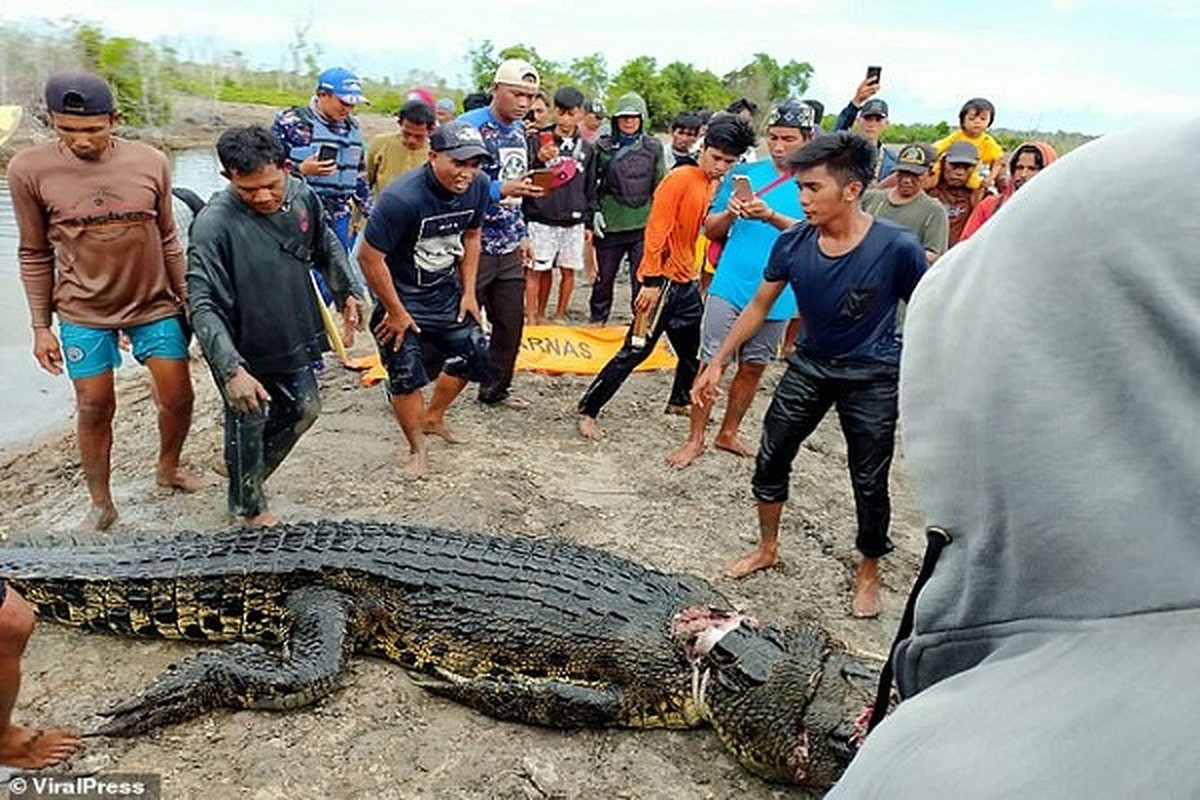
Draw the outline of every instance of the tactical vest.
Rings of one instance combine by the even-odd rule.
[[[635,208],[645,205],[652,197],[658,161],[662,156],[661,145],[653,136],[643,135],[639,143],[626,146],[613,151],[604,176],[601,189],[625,206]],[[602,146],[609,150],[611,143],[606,142]]]
[[[357,122],[351,117],[347,118],[348,130],[344,133],[336,133],[309,107],[296,107],[295,112],[312,126],[312,138],[308,145],[290,147],[288,155],[294,165],[318,153],[322,143],[338,147],[337,170],[329,175],[307,175],[302,178],[321,198],[341,198],[354,194],[364,150],[362,134]]]

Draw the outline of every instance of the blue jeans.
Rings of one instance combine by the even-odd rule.
[[[260,408],[260,413],[242,414],[226,405],[224,455],[229,477],[228,505],[231,514],[244,517],[255,516],[267,512],[267,504],[262,485],[290,452],[303,433],[312,426],[320,413],[320,398],[315,372],[306,368],[297,372],[278,375],[256,376],[271,397],[270,401]]]

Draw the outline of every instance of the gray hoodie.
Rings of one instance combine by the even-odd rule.
[[[1198,120],[1108,136],[1065,157],[1019,193],[974,238],[951,250],[918,286],[907,319],[901,377],[901,414],[906,453],[929,524],[946,528],[953,537],[918,597],[913,634],[896,653],[897,681],[905,700],[870,737],[830,798],[1200,798],[1200,392],[1200,185],[1178,159],[1193,150]]]

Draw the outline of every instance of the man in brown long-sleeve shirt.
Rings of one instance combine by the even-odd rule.
[[[168,163],[162,154],[148,146],[115,138],[112,131],[119,119],[108,84],[88,73],[59,73],[46,82],[46,103],[59,139],[21,152],[9,164],[8,180],[20,236],[20,269],[32,320],[35,358],[42,367],[57,376],[65,366],[76,393],[81,462],[92,505],[84,526],[103,531],[118,518],[110,487],[110,461],[115,400],[113,369],[121,360],[116,338],[122,330],[129,336],[134,356],[150,369],[158,411],[160,446],[156,477],[158,484],[187,491],[198,489],[200,480],[179,470],[180,453],[190,425],[193,399],[181,307],[186,294],[184,257],[177,239],[173,217]],[[50,328],[53,314],[57,314],[62,342]]]

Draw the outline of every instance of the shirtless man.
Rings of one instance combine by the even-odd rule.
[[[156,477],[158,485],[189,492],[201,487],[200,479],[179,469],[180,452],[190,426],[193,398],[183,317],[185,263],[174,223],[168,162],[161,153],[143,144],[116,138],[112,133],[120,118],[107,82],[90,73],[60,73],[47,80],[44,96],[58,139],[18,153],[9,166],[8,180],[20,238],[20,270],[32,320],[35,357],[42,368],[58,376],[66,366],[77,400],[80,459],[92,505],[82,525],[89,530],[107,530],[119,517],[110,488],[112,424],[116,406],[113,371],[122,362],[117,338],[123,331],[130,339],[134,357],[149,368],[153,381],[160,440]],[[55,314],[59,321],[59,337],[50,328]]]
[[[26,770],[40,769],[60,763],[77,751],[81,744],[79,735],[76,731],[65,729],[32,730],[13,723],[11,717],[20,686],[20,663],[35,622],[35,615],[31,607],[15,590],[0,581],[0,764]]]

